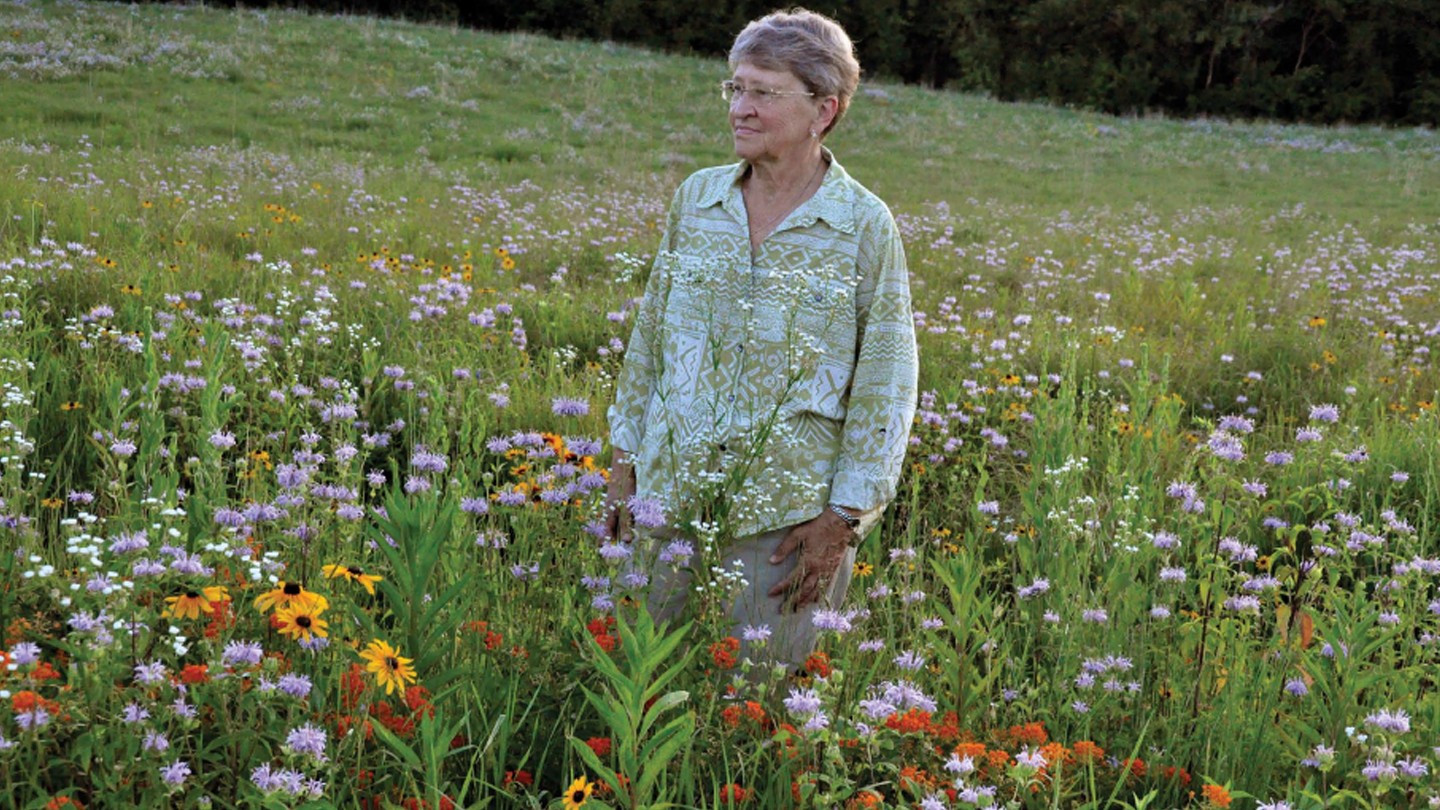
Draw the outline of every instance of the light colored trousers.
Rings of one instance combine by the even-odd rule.
[[[800,668],[813,651],[818,632],[811,619],[818,609],[839,609],[851,581],[856,550],[849,547],[837,571],[832,574],[828,589],[822,589],[820,601],[798,610],[782,610],[786,597],[770,597],[769,591],[791,574],[798,560],[798,550],[779,564],[772,565],[769,559],[788,531],[788,527],[736,540],[725,549],[721,559],[728,570],[736,560],[742,564],[747,584],[728,606],[733,636],[741,640],[740,661],[747,657],[758,664],[781,663]],[[692,574],[687,570],[676,570],[662,563],[655,563],[647,570],[651,578],[647,607],[657,624],[672,621],[680,615],[692,590]],[[742,629],[748,626],[769,628],[771,634],[761,650],[743,638]],[[671,538],[650,541],[652,559],[658,548]]]

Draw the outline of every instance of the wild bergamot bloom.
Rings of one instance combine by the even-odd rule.
[[[317,593],[306,591],[300,583],[288,582],[281,580],[275,589],[265,593],[255,599],[254,606],[262,613],[272,609],[276,610],[293,607],[308,608],[318,613],[328,608],[328,600]]]
[[[594,789],[594,784],[589,782],[583,774],[574,780],[564,793],[564,810],[577,810],[585,805],[592,794]]]
[[[197,619],[201,613],[210,614],[215,611],[215,603],[226,601],[229,597],[226,588],[222,586],[213,586],[195,590],[189,590],[178,596],[168,597],[166,601],[168,606],[162,613],[162,618],[174,618]]]
[[[328,623],[318,616],[324,609],[302,604],[294,604],[275,612],[275,623],[279,631],[297,641],[306,642],[317,636],[322,638],[327,636]]]
[[[377,684],[384,687],[388,696],[397,689],[404,689],[407,684],[416,680],[416,672],[411,665],[412,659],[400,657],[398,649],[381,640],[373,640],[359,656],[367,661],[366,671],[374,673],[377,679]]]
[[[323,566],[323,571],[328,578],[340,578],[361,584],[369,594],[375,595],[375,583],[381,580],[380,576],[366,573],[363,569],[356,566],[344,566],[336,564]]]

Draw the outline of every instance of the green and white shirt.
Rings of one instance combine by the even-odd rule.
[[[918,360],[904,250],[896,224],[885,204],[847,174],[826,150],[830,166],[816,194],[794,210],[752,254],[740,182],[748,168],[745,162],[697,171],[676,192],[636,320],[609,415],[612,444],[633,455],[639,496],[660,499],[672,520],[693,520],[696,505],[723,491],[735,537],[796,524],[817,517],[830,501],[877,515],[895,495],[916,404]]]

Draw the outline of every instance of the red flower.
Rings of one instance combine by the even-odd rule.
[[[505,772],[502,787],[509,788],[512,784],[524,787],[530,787],[533,783],[534,779],[531,773],[522,769],[518,769]]]
[[[181,681],[190,685],[202,684],[209,680],[208,669],[208,665],[202,664],[188,664],[181,670],[180,677]]]
[[[740,645],[739,639],[732,636],[710,645],[710,653],[716,666],[722,669],[729,669],[735,667],[737,660],[737,655]]]
[[[341,675],[342,694],[341,699],[344,706],[348,709],[355,709],[367,688],[367,684],[364,667],[357,663],[351,665],[349,669]]]
[[[821,677],[829,677],[833,669],[828,654],[822,651],[816,651],[806,660],[804,668],[810,675]]]
[[[420,713],[428,710],[429,714],[433,717],[433,708],[428,700],[429,694],[428,690],[419,685],[412,685],[405,690],[404,699],[407,706],[413,713]]]
[[[751,793],[739,784],[731,783],[721,787],[719,794],[719,801],[721,805],[734,805],[743,803],[748,800]]]
[[[916,708],[912,708],[903,714],[891,714],[886,721],[886,726],[903,734],[910,733],[925,732],[929,730],[931,717],[930,713]]]
[[[599,757],[605,757],[612,751],[612,744],[610,738],[606,737],[593,737],[586,740],[586,745]]]

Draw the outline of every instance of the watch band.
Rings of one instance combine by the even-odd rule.
[[[842,507],[832,503],[828,507],[830,511],[842,519],[853,532],[860,524],[860,520]]]

